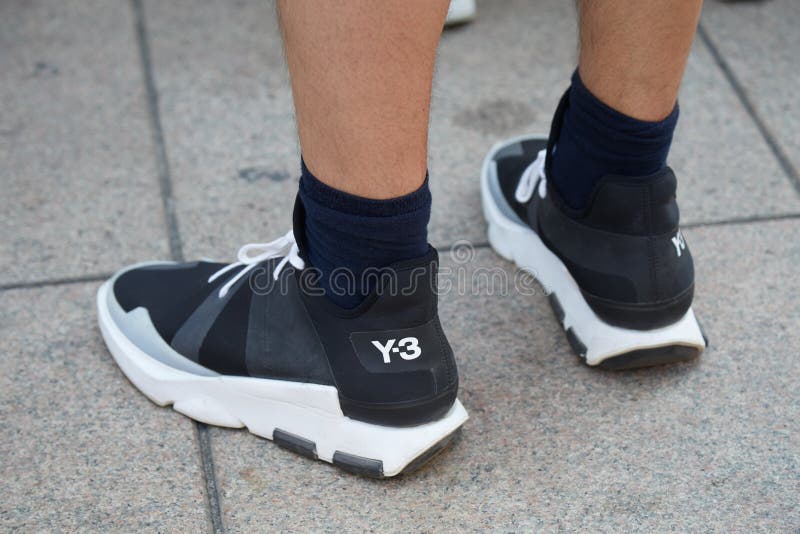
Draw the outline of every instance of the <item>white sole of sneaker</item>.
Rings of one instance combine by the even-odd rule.
[[[639,353],[664,354],[652,349],[677,350],[679,354],[690,356],[674,360],[683,360],[700,354],[706,346],[706,341],[691,308],[679,321],[665,327],[646,331],[627,329],[611,325],[601,320],[588,305],[574,279],[559,258],[553,254],[529,226],[509,216],[510,208],[504,210],[498,203],[506,200],[497,197],[499,191],[495,155],[507,146],[529,139],[547,139],[545,135],[527,135],[504,141],[493,146],[484,160],[481,173],[481,190],[484,215],[489,226],[488,235],[489,243],[499,255],[532,274],[544,288],[574,350],[581,355],[589,366],[598,366],[609,360],[628,354]]]
[[[392,427],[369,424],[351,419],[342,414],[336,387],[279,380],[225,376],[202,376],[174,368],[145,353],[126,337],[113,320],[107,305],[108,281],[97,292],[98,320],[103,337],[114,359],[130,381],[152,401],[161,406],[172,405],[175,410],[195,420],[212,425],[235,428],[247,427],[251,432],[301,454],[331,463],[355,473],[380,478],[411,472],[445,447],[469,416],[458,400],[442,419],[422,425],[409,427]]]

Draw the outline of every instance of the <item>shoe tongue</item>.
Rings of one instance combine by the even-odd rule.
[[[637,189],[645,189],[649,188],[650,200],[657,202],[667,201],[675,196],[677,187],[677,180],[673,171],[669,166],[652,174],[640,176],[632,176],[609,174],[602,177],[594,187],[590,198],[594,198],[602,194],[603,190],[608,189],[612,184],[623,185],[628,188]]]
[[[552,158],[556,149],[556,141],[559,137],[563,123],[566,110],[569,106],[569,102],[570,88],[567,89],[560,99],[552,120],[546,149],[545,176],[551,176]]]
[[[436,270],[438,270],[439,256],[437,249],[428,243],[428,251],[424,255],[414,258],[403,260],[390,264],[387,268],[399,270],[413,268],[425,268],[432,267]],[[469,245],[458,249],[459,251],[463,250],[465,254],[469,254],[471,256],[474,252]]]

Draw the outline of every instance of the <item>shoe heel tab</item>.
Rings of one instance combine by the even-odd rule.
[[[587,208],[581,215],[583,222],[594,227],[618,233],[633,235],[656,235],[674,231],[679,225],[679,212],[676,198],[677,180],[671,168],[667,167],[663,170],[648,176],[638,177],[607,175],[594,188]]]
[[[390,264],[387,268],[397,271],[403,271],[412,270],[420,267],[433,269],[434,271],[438,271],[439,257],[438,250],[428,243],[428,250],[425,255],[419,257],[401,261]]]

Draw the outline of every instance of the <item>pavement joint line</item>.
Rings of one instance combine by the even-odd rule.
[[[201,464],[203,468],[206,488],[209,496],[213,495],[217,498],[208,498],[209,513],[212,529],[214,533],[224,533],[225,529],[223,524],[218,493],[218,487],[212,453],[211,439],[208,425],[195,421],[195,426],[201,459]]]
[[[41,288],[54,286],[84,283],[100,282],[109,279],[114,273],[98,273],[78,276],[19,282],[0,284],[0,291]],[[741,224],[747,224],[800,219],[800,212],[774,215],[753,216],[707,221],[694,222],[680,225],[685,229],[690,229]],[[458,241],[441,247],[441,252],[452,252],[458,245]],[[492,246],[487,242],[469,244],[474,249],[486,249]]]
[[[143,0],[129,0],[135,20],[135,33],[140,56],[146,94],[146,98],[157,167],[160,191],[164,210],[165,222],[171,258],[176,261],[185,261],[175,207],[170,166],[164,138],[158,102],[158,93],[152,66],[151,55],[144,11]],[[208,427],[203,423],[193,420],[205,487],[207,509],[211,528],[215,534],[224,532],[218,488]]]
[[[153,71],[144,10],[142,0],[130,0],[135,19],[135,28],[145,85],[147,106],[152,138],[154,146],[160,190],[162,199],[170,251],[173,261],[184,261],[182,246],[176,214],[170,166],[165,143],[159,109],[158,94]]]
[[[704,25],[699,22],[697,30],[698,35],[707,48],[743,106],[776,159],[798,194],[800,194],[800,174],[779,144],[776,137],[759,114],[745,89],[720,51],[714,43]]]
[[[800,219],[800,212],[787,213],[774,215],[758,215],[706,221],[700,221],[683,224],[680,225],[682,229],[690,229],[730,225],[747,224],[776,221]],[[471,243],[464,241],[457,240],[449,244],[438,247],[441,252],[451,252],[455,250],[463,244],[467,244],[473,249],[481,249],[492,248],[488,242]]]
[[[745,224],[800,219],[800,213],[787,213],[785,214],[760,216],[760,215],[717,220],[704,222],[689,223],[681,226],[681,228],[689,229],[694,228],[700,228],[731,225]]]
[[[57,278],[50,279],[0,284],[0,291],[24,289],[33,289],[45,287],[65,285],[83,283],[98,282],[106,280],[112,276],[112,273],[101,273],[97,274],[91,274],[78,276]]]

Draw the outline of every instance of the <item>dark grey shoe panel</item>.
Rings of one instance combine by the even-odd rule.
[[[249,375],[256,377],[286,379],[331,385],[333,381],[324,350],[306,309],[300,297],[294,269],[288,268],[281,275],[281,279],[267,291],[256,291],[251,298],[246,353],[246,366]]]
[[[200,349],[207,335],[227,305],[240,290],[248,291],[247,284],[246,276],[233,285],[224,297],[219,297],[219,290],[215,289],[208,294],[204,300],[183,323],[174,336],[170,344],[177,352],[194,361],[199,361]],[[239,270],[234,270],[229,276],[234,276]]]
[[[223,308],[202,340],[199,350],[199,363],[222,374],[236,376],[248,376],[245,361],[245,345],[248,332],[248,318],[252,293],[245,280],[240,280],[224,298],[225,303]],[[216,296],[215,290],[211,295]]]

